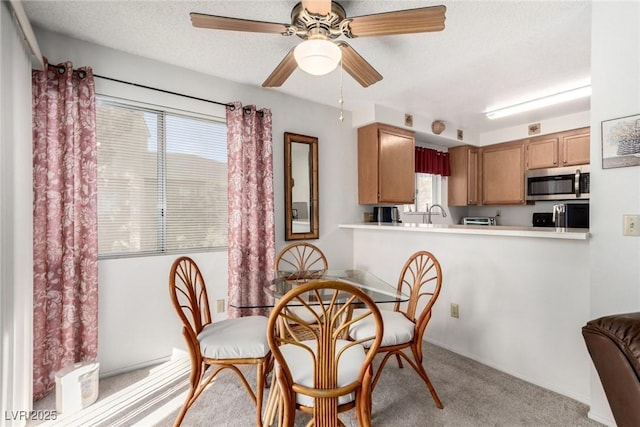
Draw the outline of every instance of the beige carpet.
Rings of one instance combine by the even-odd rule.
[[[394,360],[389,362],[373,394],[373,426],[449,426],[453,427],[478,426],[554,426],[561,427],[602,425],[587,418],[588,408],[581,403],[523,381],[436,346],[425,343],[425,367],[444,405],[443,410],[437,409],[426,387],[409,366],[400,370]],[[183,359],[155,367],[100,380],[100,400],[81,412],[71,415],[63,414],[54,422],[40,425],[69,426],[171,426],[183,401],[187,385],[189,362]],[[254,422],[254,408],[243,387],[231,372],[227,372],[214,381],[187,413],[182,426],[226,426],[251,427]],[[36,409],[55,408],[55,397],[53,393],[36,404]],[[347,426],[357,426],[355,418],[351,410],[340,417]],[[296,425],[303,426],[308,419],[299,412]],[[250,371],[249,379],[255,384],[254,372]]]

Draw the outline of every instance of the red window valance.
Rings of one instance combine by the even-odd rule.
[[[435,174],[445,176],[451,176],[450,169],[449,153],[423,147],[415,147],[415,173],[424,173]]]

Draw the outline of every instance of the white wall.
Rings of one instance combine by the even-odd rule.
[[[540,131],[539,135],[543,135],[563,131],[586,127],[590,127],[590,111],[586,111],[539,121],[540,125]],[[498,143],[529,138],[528,129],[529,123],[523,123],[519,125],[506,128],[491,132],[482,133],[480,136],[479,146],[483,146]]]
[[[354,234],[354,267],[366,269],[390,283],[395,283],[402,266],[410,255],[419,250],[431,250],[441,263],[443,274],[442,290],[426,333],[426,340],[525,380],[583,402],[589,403],[588,359],[579,331],[589,317],[589,298],[588,241],[580,241],[534,238],[394,231],[344,230]],[[449,317],[450,303],[459,304],[459,319]],[[446,397],[440,395],[446,408]]]
[[[353,127],[360,127],[375,122],[379,122],[414,131],[416,134],[416,140],[428,141],[428,143],[443,147],[449,147],[464,144],[479,145],[479,135],[469,130],[459,129],[463,131],[463,139],[462,141],[457,138],[457,131],[459,130],[455,125],[445,122],[445,130],[439,135],[434,134],[431,128],[432,122],[439,117],[432,117],[421,112],[405,112],[396,110],[380,105],[372,105],[353,112]],[[413,121],[411,126],[405,125],[405,114],[411,114]]]
[[[591,294],[590,317],[595,318],[610,314],[640,311],[640,238],[622,236],[622,215],[627,214],[640,214],[640,166],[611,169],[602,169],[601,146],[601,122],[619,117],[640,114],[640,2],[613,2],[595,1],[592,7],[592,87],[593,91],[591,103],[591,197],[590,286]],[[591,369],[591,405],[590,416],[599,420],[612,420],[609,408],[596,373]]]
[[[363,208],[357,206],[356,132],[351,125],[351,115],[346,111],[344,123],[339,122],[339,110],[280,94],[276,91],[234,83],[66,37],[61,35],[36,29],[36,34],[43,53],[52,64],[71,59],[75,67],[90,65],[96,74],[166,90],[221,102],[239,101],[271,109],[273,120],[275,212],[276,218],[284,219],[284,152],[283,139],[285,131],[319,137],[319,151],[320,239],[315,243],[326,252],[330,266],[337,268],[350,266],[352,262],[351,238],[337,229],[339,223],[361,221]],[[168,286],[168,274],[174,255],[157,257],[105,260],[99,261],[100,314],[99,323],[99,360],[102,374],[107,375],[169,356],[174,347],[184,347],[179,324],[169,301]],[[210,301],[227,297],[227,253],[222,252],[192,254],[203,269],[208,284]],[[97,91],[124,91],[126,97],[141,96],[139,90],[130,86],[119,87],[96,78]],[[284,246],[284,221],[278,221],[276,225],[277,249]]]
[[[33,277],[32,208],[31,84],[29,55],[17,25],[13,20],[8,2],[1,2],[0,7],[0,80],[0,332],[0,408],[1,412],[0,425],[25,425],[26,419],[12,416],[11,411],[30,410],[32,401],[32,325]]]

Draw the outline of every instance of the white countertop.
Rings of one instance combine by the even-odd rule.
[[[526,237],[577,240],[588,240],[590,235],[588,229],[568,228],[538,227],[496,226],[480,226],[449,224],[400,223],[376,223],[344,224],[340,224],[338,228],[392,231],[440,233],[485,235],[494,236]]]

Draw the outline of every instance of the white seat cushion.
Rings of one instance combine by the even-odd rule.
[[[245,317],[224,320],[206,325],[197,337],[200,344],[202,356],[210,358],[219,359],[254,358],[259,358],[263,357],[270,351],[268,346],[266,333],[268,319],[264,316],[249,316]]]
[[[313,387],[314,371],[313,373],[314,365],[313,356],[306,350],[298,346],[291,344],[280,345],[280,350],[287,363],[290,370],[294,382],[309,387]],[[359,345],[354,345],[344,351],[338,362],[338,387],[344,386],[358,379],[358,376],[366,355],[363,346]],[[296,403],[310,407],[314,407],[314,398],[298,393],[296,396]],[[350,394],[339,397],[338,404],[341,405],[355,400],[355,392]],[[316,340],[306,340],[300,342],[310,348],[316,353]],[[336,340],[336,351],[338,351],[348,344],[353,344],[352,342],[344,340]]]
[[[399,312],[387,310],[381,310],[383,325],[383,335],[381,347],[389,346],[407,343],[413,339],[415,328],[415,324]],[[373,316],[368,316],[350,326],[349,336],[355,340],[364,339],[375,335],[375,320]],[[367,311],[366,309],[355,309],[352,316],[355,318]],[[367,348],[371,346],[371,340],[362,344]]]

